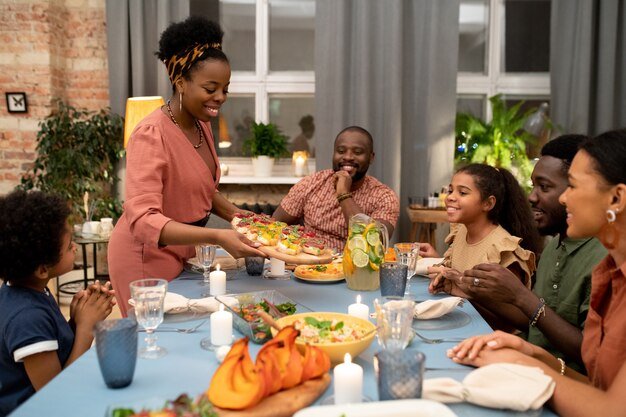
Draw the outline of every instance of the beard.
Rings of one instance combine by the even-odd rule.
[[[538,232],[543,236],[552,236],[558,234],[564,234],[567,229],[567,215],[565,210],[557,212],[544,212],[544,216],[547,216],[550,220],[546,225],[537,225]]]

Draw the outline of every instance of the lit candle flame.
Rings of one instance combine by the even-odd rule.
[[[357,304],[361,304],[361,296],[360,294],[356,296],[356,302]]]
[[[344,363],[351,363],[351,358],[352,360],[350,353],[346,353],[344,357]]]
[[[219,262],[216,266],[216,271],[218,271],[219,273],[220,269],[220,265]]]

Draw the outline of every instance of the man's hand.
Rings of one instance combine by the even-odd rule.
[[[471,296],[472,299],[483,300],[489,300],[489,302],[496,302],[510,304],[514,305],[519,296],[525,291],[529,291],[519,278],[508,269],[498,264],[488,264],[479,264],[472,269],[464,271],[464,278],[459,285],[464,292]],[[474,285],[474,282],[478,282],[478,286]]]
[[[352,178],[348,172],[342,170],[335,172],[333,177],[335,182],[335,186],[336,196],[347,193],[351,192],[352,182]]]

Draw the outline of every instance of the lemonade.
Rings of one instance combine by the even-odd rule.
[[[344,249],[343,266],[348,288],[355,290],[370,291],[378,289],[380,284],[379,277],[379,269],[384,260],[388,237],[385,226],[362,214],[354,215],[350,220],[349,231],[347,242]]]

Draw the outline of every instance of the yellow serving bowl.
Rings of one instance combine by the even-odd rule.
[[[277,323],[281,328],[292,324],[298,320],[302,320],[306,317],[313,317],[318,320],[333,320],[342,321],[347,325],[357,326],[367,333],[365,337],[355,341],[343,342],[321,343],[309,343],[313,346],[315,346],[326,352],[329,356],[332,364],[343,363],[345,354],[348,353],[354,358],[367,349],[372,342],[376,334],[375,330],[376,326],[369,321],[345,314],[328,312],[311,312],[309,313],[301,313],[283,317],[277,320]],[[296,344],[301,353],[304,353],[305,343],[298,337]],[[272,334],[274,335],[278,332],[272,327]]]

